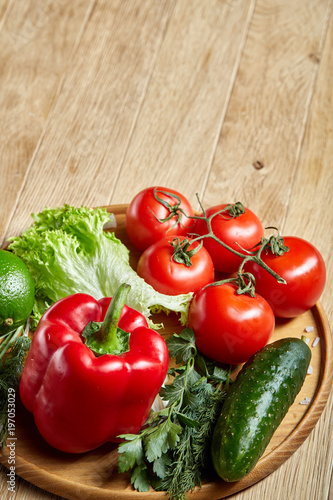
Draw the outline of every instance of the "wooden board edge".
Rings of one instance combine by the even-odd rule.
[[[254,470],[242,480],[234,483],[216,482],[203,484],[201,489],[195,489],[194,496],[199,500],[204,500],[208,495],[228,496],[244,490],[260,481],[276,470],[283,463],[300,447],[317,423],[327,402],[333,384],[333,347],[332,338],[327,318],[321,304],[317,303],[312,310],[321,333],[320,340],[321,355],[323,361],[317,390],[307,412],[292,433],[286,437],[282,443],[268,454],[261,458]],[[114,491],[97,487],[90,485],[78,484],[74,481],[62,478],[61,483],[57,489],[56,475],[42,469],[22,457],[17,456],[16,471],[19,476],[33,484],[51,493],[66,497],[70,500],[90,498],[93,493],[95,498],[114,500],[123,498],[128,499],[134,492],[131,486],[121,491]],[[153,491],[139,493],[141,499],[162,499],[166,493]],[[0,461],[6,466],[7,455],[4,451],[0,456]]]
[[[257,483],[273,472],[293,454],[307,438],[317,423],[326,405],[333,383],[333,347],[331,330],[326,316],[320,301],[311,309],[321,334],[320,339],[320,344],[322,364],[315,396],[311,402],[308,410],[292,432],[275,448],[268,454],[262,457],[253,471],[240,481],[234,483],[216,482],[203,484],[201,489],[196,488],[193,494],[197,500],[205,500],[207,496],[216,495],[226,497],[241,491]],[[74,481],[62,478],[59,487],[55,486],[57,475],[40,468],[22,457],[16,456],[16,471],[19,476],[38,487],[57,495],[73,500],[92,498],[92,493],[94,498],[114,500],[122,498],[126,500],[136,493],[129,484],[128,489],[114,491],[90,485],[78,484]],[[104,208],[111,214],[125,216],[128,204],[117,204],[98,207]],[[165,492],[158,492],[151,490],[147,492],[140,492],[140,499],[157,500],[165,497]],[[0,461],[5,467],[8,456],[5,451],[0,452]]]
[[[319,329],[323,333],[320,339],[321,358],[322,360],[320,376],[317,387],[317,390],[308,410],[292,432],[274,449],[268,454],[262,457],[253,471],[242,480],[227,487],[227,496],[234,494],[256,484],[279,468],[289,458],[290,458],[309,436],[311,432],[319,420],[328,400],[333,384],[333,343],[331,331],[326,315],[320,302],[317,302],[312,311]]]

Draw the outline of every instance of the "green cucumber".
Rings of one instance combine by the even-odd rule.
[[[211,453],[214,467],[218,475],[224,480],[230,482],[237,481],[244,477],[253,469],[263,453],[277,428],[302,387],[307,373],[311,357],[311,350],[303,340],[295,338],[286,338],[270,344],[254,355],[241,369],[227,396],[213,432],[211,449]]]

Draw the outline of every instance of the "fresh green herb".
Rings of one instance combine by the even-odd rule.
[[[129,264],[129,250],[112,232],[103,230],[105,225],[110,222],[110,215],[105,209],[75,208],[65,204],[62,208],[51,209],[47,208],[38,214],[32,214],[34,222],[20,237],[11,238],[9,248],[25,262],[34,280],[36,290],[33,314],[34,318],[33,330],[43,313],[51,304],[61,298],[78,292],[87,293],[98,299],[107,296],[112,296],[122,283],[127,283],[132,286],[126,303],[149,318],[151,313],[161,310],[179,312],[182,325],[186,323],[189,304],[192,294],[169,296],[157,292],[141,278],[137,274]]]
[[[213,428],[220,413],[226,392],[222,389],[222,382],[228,382],[229,370],[220,369],[215,376],[211,364],[197,352],[193,331],[186,327],[179,335],[175,334],[167,340],[170,357],[174,357],[180,366],[169,369],[169,374],[174,377],[172,382],[161,389],[160,394],[167,405],[163,410],[152,412],[144,427],[138,435],[128,434],[120,436],[126,441],[119,445],[119,472],[130,471],[131,482],[136,490],[148,492],[150,485],[156,490],[166,490],[171,500],[184,500],[188,491],[202,485],[202,481],[211,477],[213,468],[210,456],[210,446]],[[199,359],[200,365],[199,370],[197,364]]]
[[[22,331],[22,327],[20,327],[15,331],[10,333],[10,337],[6,336],[2,341],[0,345],[0,429],[0,449],[5,446],[8,433],[8,401],[9,393],[17,390],[24,362],[25,356],[30,346],[30,339],[24,335],[19,336]],[[4,355],[6,351],[6,357]]]

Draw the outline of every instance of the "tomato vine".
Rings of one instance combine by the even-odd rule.
[[[263,251],[269,249],[275,255],[281,255],[289,250],[284,244],[283,237],[278,234],[269,238],[263,237],[253,248],[253,250],[247,250],[241,247],[239,252],[217,237],[212,228],[212,222],[213,218],[219,215],[228,220],[238,217],[245,213],[245,209],[242,203],[229,204],[225,207],[207,216],[206,212],[199,198],[198,194],[196,194],[202,215],[187,215],[180,205],[181,201],[179,197],[169,192],[162,192],[165,194],[176,199],[176,203],[172,205],[158,197],[156,187],[154,193],[156,200],[163,204],[168,209],[170,213],[165,219],[156,219],[161,223],[176,216],[176,223],[182,224],[182,218],[204,221],[207,225],[207,234],[190,234],[191,238],[191,243],[198,241],[202,244],[204,239],[209,238],[213,239],[227,250],[231,252],[242,260],[237,272],[237,278],[230,278],[238,283],[238,293],[248,293],[253,296],[255,287],[255,279],[253,275],[244,271],[245,264],[251,261],[259,265],[275,278],[279,284],[286,284],[286,281],[266,264],[261,257]],[[188,240],[184,239],[180,245],[179,240],[176,236],[170,243],[174,248],[174,253],[173,257],[175,262],[184,263],[190,267],[192,254],[187,250],[190,244]],[[278,231],[275,227],[268,227],[265,229],[274,229]],[[222,280],[225,282],[230,280]],[[242,251],[247,254],[246,256]]]

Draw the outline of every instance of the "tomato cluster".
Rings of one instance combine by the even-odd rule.
[[[137,270],[138,274],[159,292],[171,295],[193,292],[189,310],[189,325],[195,333],[197,347],[203,354],[221,363],[238,364],[246,361],[252,355],[266,345],[274,329],[276,317],[291,318],[306,312],[317,302],[325,287],[326,271],[322,256],[312,244],[301,238],[290,236],[274,240],[274,245],[264,238],[264,229],[259,219],[252,211],[238,203],[234,205],[222,204],[204,210],[200,215],[195,215],[189,201],[179,192],[158,186],[146,188],[135,196],[128,208],[126,216],[126,227],[128,235],[135,247],[142,251]],[[216,281],[216,272],[227,273],[228,280]],[[247,280],[250,286],[243,288]]]
[[[170,295],[183,294],[197,291],[214,281],[214,269],[213,262],[207,250],[197,242],[187,248],[187,252],[191,252],[196,247],[196,251],[190,261],[190,265],[177,262],[173,257],[174,249],[170,243],[176,236],[180,242],[195,228],[194,212],[188,200],[181,194],[176,191],[160,187],[149,187],[138,193],[131,202],[126,212],[126,229],[129,237],[134,246],[143,252],[138,263],[137,272],[144,280],[159,292]]]

